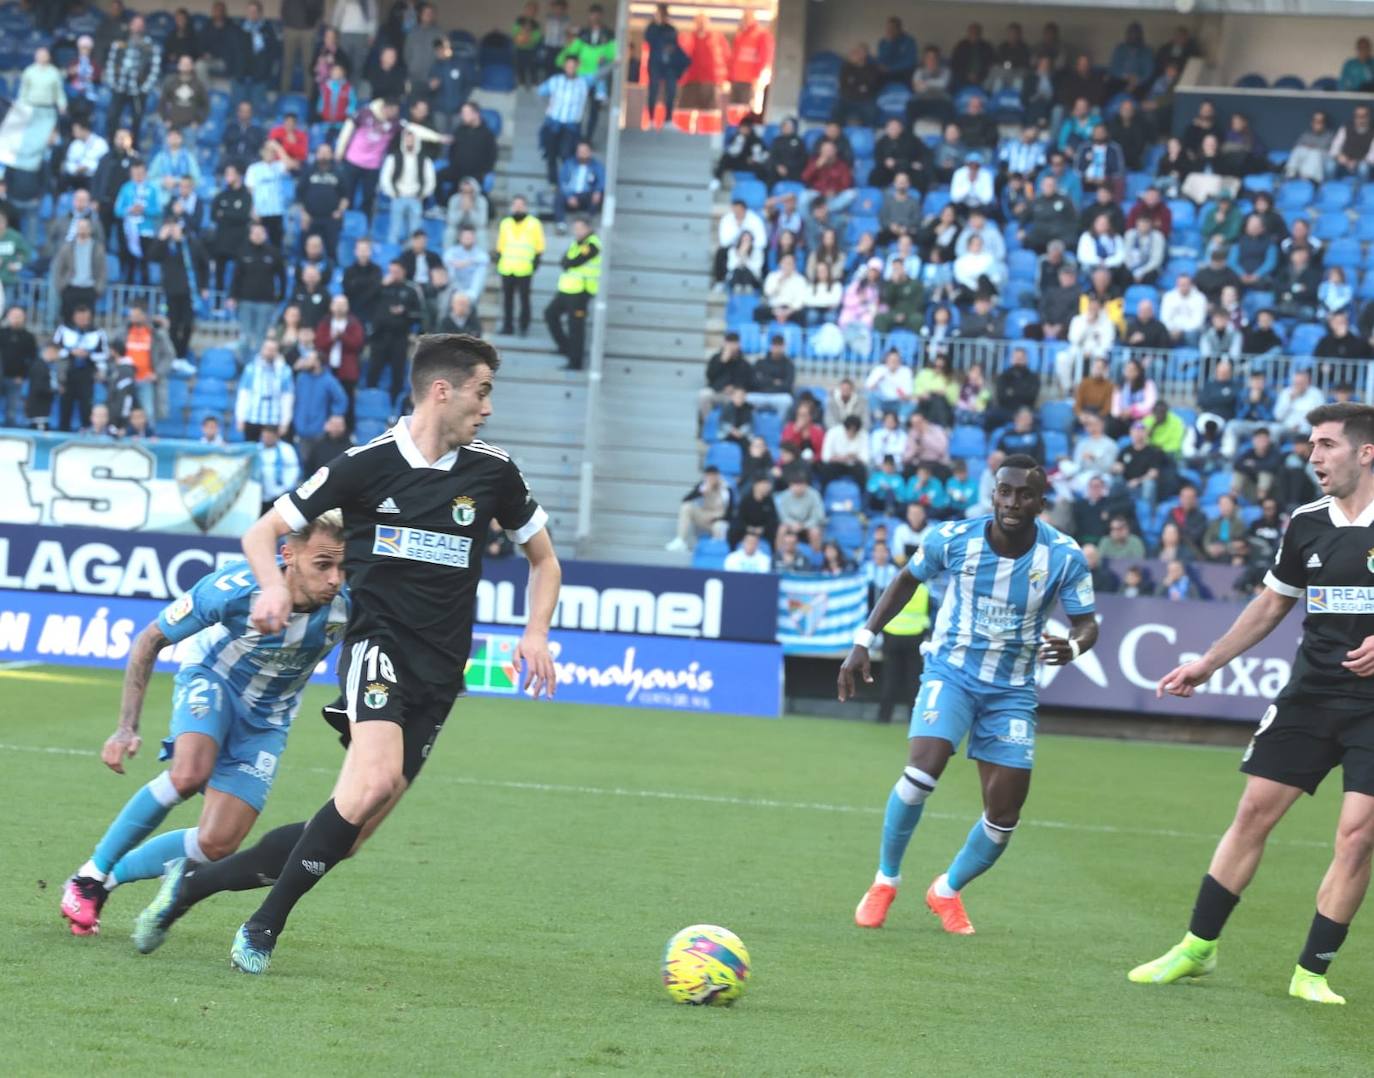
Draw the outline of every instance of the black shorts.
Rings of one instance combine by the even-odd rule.
[[[1327,774],[1338,765],[1342,767],[1344,790],[1374,796],[1374,709],[1332,709],[1328,700],[1312,696],[1279,698],[1265,713],[1243,757],[1240,771],[1314,793]]]
[[[338,667],[341,697],[321,710],[324,718],[339,734],[345,748],[350,742],[350,722],[390,721],[402,728],[404,744],[403,775],[411,783],[420,771],[452,708],[461,688],[461,681],[445,686],[435,686],[433,680],[420,677],[406,664],[404,651],[384,638],[367,638],[343,644]]]

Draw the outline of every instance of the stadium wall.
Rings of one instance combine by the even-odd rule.
[[[1139,21],[1152,48],[1164,43],[1176,26],[1187,26],[1202,45],[1208,62],[1200,84],[1229,85],[1246,72],[1259,71],[1271,77],[1294,73],[1308,80],[1327,75],[1338,75],[1342,63],[1353,53],[1354,39],[1369,32],[1369,19],[1330,16],[1222,15],[1182,15],[1175,11],[1137,10],[1127,8],[924,2],[897,7],[888,0],[827,0],[818,4],[809,0],[783,1],[780,23],[803,7],[807,26],[807,53],[830,49],[841,54],[860,41],[874,45],[888,16],[898,10],[920,47],[935,42],[946,52],[963,36],[970,21],[982,22],[985,37],[997,44],[1008,22],[1019,21],[1033,45],[1045,21],[1059,22],[1062,39],[1070,52],[1088,50],[1095,63],[1105,65],[1129,22]]]

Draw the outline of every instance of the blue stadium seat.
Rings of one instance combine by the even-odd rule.
[[[733,327],[740,337],[741,350],[745,355],[752,356],[761,355],[766,348],[761,328],[757,323],[750,321]]]
[[[289,113],[295,115],[299,124],[306,124],[309,114],[309,102],[304,94],[288,93],[280,96],[277,103],[277,113],[279,118],[283,117]]]
[[[388,420],[391,415],[391,398],[388,392],[379,388],[357,389],[355,396],[355,414],[358,419],[371,419]]]
[[[1197,208],[1192,201],[1185,199],[1169,199],[1167,204],[1171,214],[1173,230],[1192,228],[1197,222]]]
[[[1327,247],[1323,259],[1323,264],[1327,267],[1337,266],[1348,271],[1356,269],[1362,264],[1363,260],[1360,241],[1356,238],[1345,236],[1332,239]]]
[[[1032,251],[1023,249],[1009,252],[1008,257],[1009,277],[1034,281],[1038,278],[1038,256]]]
[[[1351,223],[1347,215],[1343,210],[1336,212],[1323,212],[1318,215],[1312,227],[1312,234],[1319,239],[1330,242],[1346,236],[1351,231]]]
[[[1124,305],[1127,316],[1133,316],[1140,301],[1148,298],[1154,305],[1157,314],[1159,310],[1160,300],[1159,290],[1153,286],[1147,285],[1132,285],[1126,291],[1124,297]]]
[[[868,233],[876,236],[881,227],[878,216],[871,216],[851,215],[845,229],[845,243],[848,248],[854,248],[863,234]]]
[[[1306,84],[1304,79],[1296,75],[1291,74],[1278,77],[1273,81],[1272,88],[1278,90],[1290,90],[1301,91],[1307,89]]]
[[[752,210],[762,210],[767,198],[767,186],[755,177],[735,182],[731,192],[732,201],[741,200]]]
[[[708,446],[705,462],[706,466],[716,466],[724,476],[732,481],[738,477],[741,471],[741,449],[737,443],[717,441]]]
[[[905,365],[912,365],[919,346],[919,337],[912,331],[899,329],[889,333],[884,340],[876,343],[880,354],[889,349],[896,349]]]
[[[1187,274],[1191,276],[1197,272],[1197,261],[1193,258],[1171,258],[1160,273],[1160,286],[1166,289],[1172,288],[1179,274]]]
[[[842,68],[844,62],[841,55],[832,51],[823,50],[815,53],[808,58],[805,65],[805,73],[807,77],[822,74],[828,74],[837,78]]]
[[[1303,211],[1313,203],[1315,193],[1313,185],[1310,181],[1302,179],[1290,179],[1281,184],[1277,191],[1275,204],[1278,211],[1286,217],[1293,213]]]
[[[1024,116],[1024,105],[1019,91],[1008,88],[1000,91],[994,96],[991,107],[993,115],[999,123],[1020,123]]]
[[[1332,76],[1323,76],[1313,80],[1309,86],[1310,90],[1319,92],[1328,93],[1338,92],[1340,88],[1338,80]]]
[[[901,119],[905,117],[907,105],[912,96],[911,90],[904,86],[896,83],[885,86],[879,93],[877,99],[877,105],[882,119],[896,118]]]
[[[1039,416],[1042,429],[1047,433],[1052,431],[1058,433],[1067,434],[1072,430],[1075,418],[1072,401],[1067,400],[1048,401],[1041,407]]]
[[[1357,294],[1360,299],[1365,300],[1374,299],[1374,267],[1366,270],[1359,284]]]
[[[1149,173],[1141,171],[1127,173],[1125,191],[1127,205],[1133,203],[1148,188],[1152,186],[1153,178]]]
[[[732,293],[727,297],[726,312],[726,324],[728,328],[733,328],[740,323],[749,321],[753,316],[760,299],[755,295],[747,293]]]
[[[776,182],[771,189],[774,196],[781,196],[790,193],[796,195],[799,201],[806,190],[805,185],[798,181],[786,180]]]
[[[482,90],[490,92],[512,92],[516,87],[516,80],[513,67],[503,64],[483,64],[479,85]]]
[[[816,147],[824,136],[824,130],[818,127],[806,130],[802,136],[804,144],[809,155],[816,153]]]
[[[1316,323],[1303,323],[1296,326],[1289,342],[1289,352],[1296,356],[1310,356],[1316,345],[1326,333],[1326,327]]]
[[[1331,179],[1322,184],[1317,196],[1316,209],[1320,212],[1324,212],[1344,210],[1350,207],[1354,197],[1354,184],[1352,180],[1346,179]]]
[[[752,427],[753,434],[764,439],[772,453],[776,455],[780,447],[781,434],[783,426],[783,416],[777,412],[767,411],[756,411],[753,416]]]
[[[922,210],[924,215],[935,215],[940,213],[950,200],[949,192],[947,187],[937,187],[927,192],[923,199]]]
[[[1244,183],[1245,189],[1252,193],[1266,192],[1271,194],[1275,189],[1275,176],[1271,173],[1255,173],[1245,178]]]
[[[953,428],[950,439],[949,450],[951,457],[966,459],[973,457],[982,457],[986,455],[987,447],[987,439],[984,430],[979,426],[961,425]]]
[[[342,223],[341,235],[348,239],[355,239],[366,235],[368,230],[368,223],[366,214],[361,211],[349,209],[345,211]]]
[[[710,443],[719,440],[721,409],[717,406],[709,412],[703,421],[701,432],[701,440],[709,444]]]
[[[956,111],[961,114],[967,114],[969,102],[975,98],[981,99],[985,107],[988,103],[988,95],[979,87],[965,87],[955,94],[954,103]]]
[[[492,131],[493,136],[499,137],[502,131],[503,123],[501,113],[491,108],[481,108],[480,114],[484,124]]]
[[[1368,208],[1361,207],[1357,218],[1354,238],[1364,243],[1374,242],[1374,207]],[[1369,186],[1374,189],[1374,184]]]
[[[1268,84],[1267,80],[1263,74],[1251,72],[1244,75],[1237,79],[1233,85],[1237,88],[1245,88],[1262,89],[1267,88]]]
[[[239,373],[235,354],[231,349],[222,347],[210,347],[201,354],[198,366],[198,387],[210,381],[227,382],[237,379]]]
[[[803,86],[798,105],[798,112],[802,119],[813,121],[827,121],[834,112],[838,97],[838,87],[832,83],[823,83],[807,81]]]
[[[775,322],[761,328],[765,349],[773,336],[778,335],[783,337],[785,350],[788,357],[794,359],[802,357],[804,343],[804,334],[802,328],[792,323],[779,323]]]
[[[354,436],[357,444],[366,444],[387,431],[387,420],[373,418],[367,419],[358,418],[355,424]]]
[[[879,188],[868,186],[861,186],[854,189],[854,197],[850,203],[848,211],[851,215],[876,218],[881,210],[884,194]]]
[[[1047,430],[1042,433],[1045,449],[1046,462],[1052,464],[1062,458],[1070,456],[1069,438],[1066,434],[1060,431]]]
[[[861,507],[861,492],[857,483],[847,478],[837,478],[827,484],[824,490],[824,503],[827,511],[833,513],[856,513]]]
[[[697,543],[692,555],[692,567],[697,569],[710,570],[719,570],[723,567],[725,559],[729,552],[729,547],[725,540],[716,539],[709,536],[703,536]]]
[[[834,513],[829,519],[826,528],[826,538],[837,543],[843,552],[852,557],[865,547],[865,532],[862,522],[855,513]]]
[[[1033,309],[1025,308],[1017,308],[1009,312],[1005,319],[1004,332],[1008,338],[1019,338],[1024,336],[1027,327],[1038,323],[1040,319],[1039,313]]]
[[[1200,493],[1200,500],[1206,504],[1214,504],[1222,494],[1232,493],[1234,485],[1234,476],[1228,468],[1211,473],[1207,478],[1204,486]]]
[[[856,157],[873,157],[875,143],[875,137],[873,129],[865,126],[848,126],[843,130]]]
[[[1274,293],[1270,291],[1256,290],[1246,292],[1242,299],[1242,309],[1247,319],[1253,319],[1259,310],[1272,307],[1275,301]]]

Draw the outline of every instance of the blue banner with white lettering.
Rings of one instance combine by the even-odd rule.
[[[841,576],[784,575],[780,580],[777,610],[778,639],[788,654],[829,654],[848,651],[855,631],[863,626],[868,614],[866,580],[858,574]]]
[[[261,509],[261,485],[254,475],[255,445],[213,446],[181,440],[127,441],[6,429],[0,433],[0,523],[29,526],[50,525],[104,528],[125,532],[168,532],[196,535],[239,536],[257,519]]]
[[[550,639],[558,681],[557,698],[567,702],[778,717],[782,698],[782,651],[778,645],[555,630]],[[38,592],[0,591],[0,662],[35,662],[123,669],[135,637],[165,605],[148,599],[108,598]],[[467,670],[468,691],[479,694],[516,696],[520,694],[514,658],[520,630],[478,624]],[[175,670],[188,641],[163,650],[156,668],[168,672]],[[338,649],[318,666],[312,681],[334,681]]]
[[[778,585],[776,576],[565,560],[560,603],[553,622],[555,628],[619,632],[651,636],[717,639],[767,643],[775,641]],[[201,576],[242,555],[237,539],[84,528],[29,527],[0,523],[0,588],[170,600],[191,587]],[[522,556],[485,560],[477,594],[476,621],[518,628],[527,620],[526,589],[529,565]]]

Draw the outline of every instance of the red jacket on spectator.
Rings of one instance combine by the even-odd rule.
[[[813,423],[804,431],[799,428],[795,422],[788,422],[783,428],[779,444],[792,444],[804,451],[809,448],[812,452],[812,459],[820,460],[822,452],[824,433],[819,424]]]
[[[350,117],[354,99],[351,83],[346,80],[336,87],[329,82],[320,85],[318,111],[321,122],[330,123],[343,123]]]
[[[849,165],[836,154],[826,165],[821,165],[817,157],[813,157],[804,170],[801,178],[803,183],[828,198],[853,187],[853,175]]]
[[[729,81],[754,84],[760,79],[762,72],[772,66],[774,43],[771,32],[756,24],[752,27],[737,33],[732,43],[729,64]]]
[[[1172,214],[1166,202],[1162,198],[1152,211],[1143,200],[1137,200],[1130,210],[1126,219],[1126,231],[1134,229],[1139,218],[1148,214],[1153,220],[1156,229],[1167,238],[1171,234],[1172,224]]]
[[[679,80],[680,84],[703,83],[717,85],[727,80],[729,66],[727,42],[723,34],[712,29],[700,34],[684,31],[679,36],[679,42],[683,50],[690,58],[690,64]]]
[[[278,124],[269,131],[269,139],[276,141],[280,144],[287,155],[299,162],[304,163],[309,155],[309,142],[308,133],[299,127],[289,133],[283,124]]]
[[[350,314],[340,337],[341,354],[338,366],[332,364],[332,352],[335,341],[332,332],[332,319],[327,316],[320,321],[315,330],[315,347],[324,369],[331,370],[340,382],[348,384],[356,383],[360,375],[360,354],[367,340],[364,327],[357,317]]]

